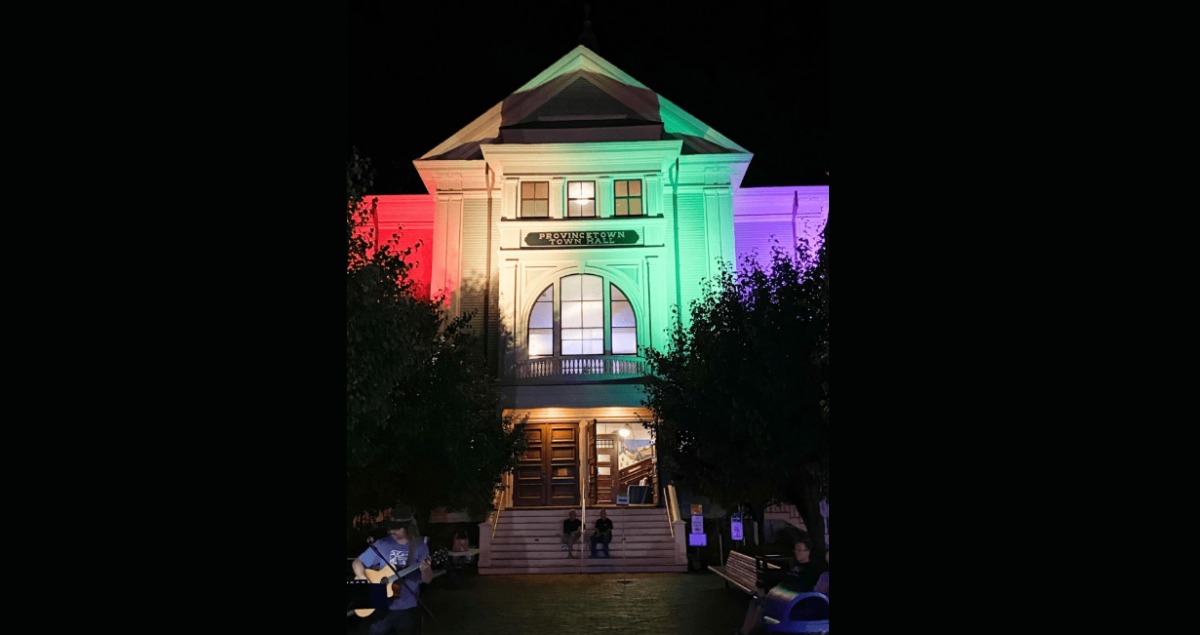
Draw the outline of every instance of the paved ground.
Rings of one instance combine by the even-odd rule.
[[[632,635],[730,635],[739,627],[745,614],[748,598],[738,590],[725,590],[723,579],[710,572],[564,575],[466,576],[456,586],[443,575],[422,593],[422,599],[436,618],[424,617],[424,635],[572,635],[611,634]],[[348,618],[348,633],[356,633],[361,619]]]

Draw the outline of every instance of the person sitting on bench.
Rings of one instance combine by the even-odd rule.
[[[794,561],[788,569],[782,583],[792,590],[801,592],[812,591],[819,577],[819,570],[815,563],[810,562],[811,542],[807,533],[800,533],[793,548]],[[736,635],[748,635],[752,633],[759,632],[762,625],[763,601],[768,591],[760,587],[756,591],[756,595],[749,603],[743,625]]]

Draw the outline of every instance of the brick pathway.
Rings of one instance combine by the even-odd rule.
[[[729,635],[740,627],[749,599],[739,591],[725,589],[723,580],[711,572],[695,573],[651,573],[564,575],[466,576],[455,588],[443,575],[422,593],[422,599],[437,618],[424,617],[424,635],[590,635],[594,633],[630,635]],[[347,633],[355,633],[359,618],[349,618]]]

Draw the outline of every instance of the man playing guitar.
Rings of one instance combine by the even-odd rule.
[[[352,566],[356,579],[368,580],[367,569],[378,570],[386,568],[386,573],[390,574],[388,595],[390,600],[387,611],[376,611],[367,635],[383,635],[395,631],[420,635],[422,624],[418,600],[421,583],[429,583],[434,579],[428,546],[421,540],[411,508],[397,506],[387,524],[389,535],[373,543],[359,556],[353,560]],[[405,571],[415,565],[419,570],[419,577],[415,570]]]

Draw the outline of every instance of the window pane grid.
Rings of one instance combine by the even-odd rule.
[[[606,333],[611,338],[610,354],[629,355],[637,353],[636,317],[627,296],[616,285],[609,283],[609,319],[605,321],[603,291],[605,280],[600,276],[588,274],[577,274],[561,278],[559,283],[562,296],[557,323],[554,317],[554,284],[547,287],[534,303],[529,318],[528,350],[531,357],[554,355],[556,330],[561,340],[561,355],[600,355],[605,353]]]
[[[623,292],[614,284],[610,284],[611,349],[613,354],[636,354],[637,345],[636,336],[636,320],[631,303]]]
[[[548,209],[549,195],[548,182],[521,182],[521,217],[548,217]]]
[[[531,311],[529,321],[529,343],[528,352],[530,356],[539,356],[554,355],[554,332],[553,309],[554,289],[553,285],[549,285],[538,298]]]
[[[592,327],[603,328],[603,310],[601,301],[587,301],[582,303],[582,327]]]
[[[612,328],[612,344],[613,354],[636,354],[636,329],[632,328]]]
[[[571,200],[568,205],[568,217],[595,217],[594,208],[594,201],[577,201]]]
[[[598,276],[592,275],[582,275],[582,299],[587,300],[601,301],[603,299],[602,290],[603,279]]]
[[[530,328],[553,328],[553,310],[551,302],[536,302],[530,320]]]
[[[629,302],[625,301],[614,301],[611,305],[611,322],[613,327],[636,327],[631,306]]]
[[[614,215],[619,216],[639,216],[643,214],[640,180],[619,180],[614,182]]]
[[[568,200],[567,217],[595,217],[595,183],[591,181],[569,181],[567,185],[567,194]]]

